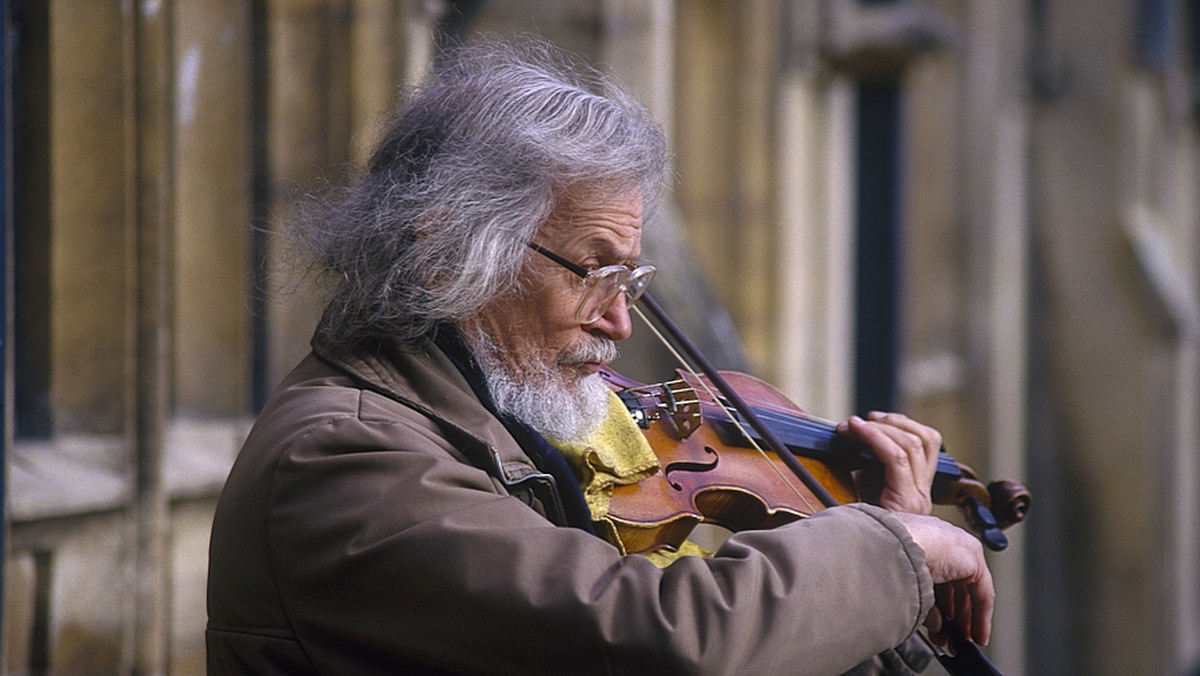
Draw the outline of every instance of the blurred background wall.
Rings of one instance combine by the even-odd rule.
[[[4,6],[4,390],[3,671],[14,674],[203,674],[204,576],[209,520],[220,485],[259,404],[305,349],[320,303],[291,272],[278,233],[295,198],[322,181],[340,182],[367,151],[400,86],[420,76],[443,44],[488,33],[540,35],[619,75],[665,123],[676,158],[677,190],[647,230],[646,254],[661,267],[656,295],[721,365],[759,374],[816,414],[835,419],[871,408],[900,409],[943,430],[951,453],[986,479],[1023,479],[1035,494],[1029,521],[1009,531],[1012,545],[992,558],[1000,596],[991,657],[1008,674],[1196,674],[1200,668],[1200,152],[1200,1],[1179,0],[9,0]],[[617,366],[649,380],[670,369],[657,347],[638,337]]]

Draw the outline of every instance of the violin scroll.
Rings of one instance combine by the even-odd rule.
[[[1001,528],[1006,528],[1011,525],[1024,521],[1030,507],[1032,499],[1031,493],[1022,482],[1010,480],[992,481],[988,486],[988,490],[991,500],[992,509],[998,516],[998,520]]]
[[[984,545],[993,551],[1002,551],[1008,546],[1008,537],[1001,531],[1024,520],[1032,500],[1031,493],[1023,483],[1010,480],[994,481],[985,486],[974,471],[968,466],[958,463],[959,474],[939,474],[935,479],[933,490],[933,501],[938,504],[957,506],[963,515],[968,528],[978,536]]]

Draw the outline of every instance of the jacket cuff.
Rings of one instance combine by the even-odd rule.
[[[905,526],[886,509],[863,503],[854,503],[841,506],[860,511],[871,517],[895,536],[900,543],[911,565],[917,581],[917,586],[920,598],[920,608],[911,631],[919,629],[927,616],[933,610],[935,601],[932,577],[926,562],[925,552],[913,539]]]

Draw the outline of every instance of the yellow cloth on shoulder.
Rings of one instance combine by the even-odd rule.
[[[604,420],[590,435],[580,440],[568,442],[553,439],[549,442],[562,453],[574,469],[593,519],[599,521],[608,516],[613,486],[631,484],[656,474],[659,468],[657,456],[618,396],[610,390],[608,405]]]
[[[575,472],[595,525],[609,541],[624,550],[617,536],[615,527],[608,516],[614,486],[631,484],[654,475],[659,469],[658,459],[646,438],[633,420],[626,406],[615,393],[611,392],[604,421],[585,439],[571,442],[549,439],[550,443],[563,454]],[[711,555],[707,551],[691,542],[686,542],[678,552],[661,551],[648,553],[646,557],[659,566],[665,566],[684,555]]]

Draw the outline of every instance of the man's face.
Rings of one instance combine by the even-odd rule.
[[[476,321],[467,324],[465,334],[477,357],[499,363],[484,364],[494,395],[497,388],[491,373],[501,369],[509,387],[526,388],[527,406],[552,407],[555,403],[539,400],[556,393],[570,397],[590,399],[594,408],[607,400],[597,400],[598,378],[586,378],[615,357],[614,342],[627,338],[633,330],[624,293],[619,296],[599,319],[587,325],[575,320],[575,310],[584,290],[579,276],[541,255],[531,255],[522,273],[522,287],[517,294],[504,297],[485,308]],[[641,254],[642,201],[637,191],[616,194],[584,193],[563,201],[535,237],[535,242],[586,269],[632,262]],[[534,411],[508,411],[538,427]],[[477,342],[481,333],[490,345],[486,349]],[[497,396],[497,404],[504,408],[503,396]],[[566,429],[553,431],[548,436],[566,433]],[[594,394],[579,392],[589,387]]]

